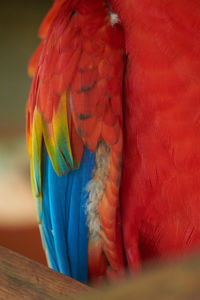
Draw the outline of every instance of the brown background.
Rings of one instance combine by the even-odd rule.
[[[32,79],[27,76],[27,64],[30,57],[39,42],[37,36],[37,32],[40,22],[53,2],[50,0],[10,0],[8,1],[2,1],[0,5],[0,35],[1,39],[0,54],[0,244],[16,251],[38,261],[45,263],[45,260],[40,240],[39,232],[37,226],[35,207],[31,192],[29,180],[29,165],[25,140],[25,104]]]

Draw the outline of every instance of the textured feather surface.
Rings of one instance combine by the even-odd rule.
[[[92,172],[94,165],[94,153],[85,148],[81,164],[79,168],[64,176],[58,176],[54,170],[45,147],[44,146],[42,157],[42,209],[39,209],[41,217],[41,230],[44,237],[44,242],[46,246],[47,255],[51,267],[65,274],[83,282],[86,282],[88,277],[87,259],[88,255],[88,229],[85,203],[88,197],[88,193],[85,188],[88,182],[92,177]]]
[[[125,120],[125,146],[122,187],[122,214],[125,249],[129,265],[132,270],[137,269],[145,260],[160,257],[164,258],[182,254],[200,247],[200,225],[199,221],[200,203],[200,140],[199,129],[200,93],[200,1],[175,0],[158,1],[141,0],[123,1],[113,0],[123,25],[126,29],[125,35],[129,58],[127,66]]]
[[[53,257],[53,266],[63,271],[67,269],[67,264],[77,261],[73,256],[75,250],[70,248],[70,240],[76,239],[73,230],[73,226],[69,226],[69,241],[67,241],[68,248],[65,252],[73,254],[62,270],[61,263],[65,257],[55,258],[58,253],[64,246],[58,243],[64,239],[60,223],[56,223],[56,217],[52,212],[60,213],[62,204],[54,201],[57,195],[53,184],[44,190],[43,185],[46,186],[42,167],[43,161],[42,154],[45,146],[56,174],[65,178],[65,174],[71,171],[67,177],[67,185],[64,178],[58,185],[63,184],[63,188],[74,199],[70,207],[67,220],[74,224],[73,215],[80,204],[80,193],[74,188],[70,190],[74,185],[70,180],[71,173],[76,172],[71,170],[80,166],[84,145],[91,151],[95,151],[95,167],[99,159],[98,157],[103,157],[105,151],[100,145],[104,144],[108,152],[107,177],[103,178],[97,166],[91,179],[93,188],[88,190],[91,195],[96,188],[95,184],[101,180],[103,188],[96,202],[96,209],[100,222],[100,227],[95,232],[96,245],[101,245],[99,251],[101,259],[96,264],[96,276],[102,275],[102,268],[100,261],[104,260],[104,266],[109,265],[115,272],[123,272],[123,258],[121,242],[120,219],[117,213],[119,203],[118,199],[121,169],[122,138],[122,111],[121,106],[123,67],[123,33],[120,24],[111,25],[109,11],[104,1],[82,0],[81,1],[55,1],[51,10],[42,24],[40,30],[40,36],[45,38],[30,65],[30,68],[35,69],[33,82],[27,105],[27,138],[31,165],[32,183],[39,210],[39,221],[43,220],[43,214],[48,214],[45,220],[46,228],[43,233],[44,239],[47,239],[48,226],[54,224],[57,240],[54,250],[51,245],[52,236],[48,238],[47,249],[53,249],[48,255]],[[47,181],[57,182],[57,177],[49,167],[46,172]],[[96,257],[89,252],[89,266]],[[77,266],[72,269],[72,276],[77,278]],[[43,198],[47,197],[48,192],[47,205],[43,207]],[[79,178],[74,176],[73,183]],[[84,234],[77,233],[82,238]],[[90,232],[95,231],[90,227]],[[107,268],[103,268],[105,273]]]

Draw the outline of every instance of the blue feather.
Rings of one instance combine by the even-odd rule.
[[[85,148],[81,164],[77,170],[70,171],[66,176],[58,176],[54,170],[46,149],[43,150],[42,169],[42,223],[41,234],[43,237],[44,243],[47,249],[47,255],[50,266],[54,269],[85,283],[88,278],[87,264],[88,246],[88,229],[85,205],[88,197],[88,193],[86,190],[86,186],[91,179],[94,166],[94,153]]]
[[[49,171],[48,155],[46,149],[44,149],[42,157],[42,191],[43,191],[42,196],[42,212],[40,213],[41,217],[41,221],[42,223],[39,227],[43,244],[44,247],[46,252],[47,257],[50,267],[57,271],[59,271],[58,264],[57,266],[55,251],[54,240],[52,232],[52,227],[50,215],[49,204],[49,199],[48,178],[48,169]]]

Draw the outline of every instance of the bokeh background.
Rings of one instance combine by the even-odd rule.
[[[25,135],[25,105],[32,79],[27,76],[27,65],[30,57],[39,43],[37,35],[38,27],[46,13],[52,4],[52,0],[10,0],[8,1],[2,1],[0,7],[0,35],[1,39],[0,50],[0,244],[38,261],[45,263],[45,259],[42,248],[37,224],[35,204],[31,192],[31,188],[29,178],[29,164],[26,146]]]

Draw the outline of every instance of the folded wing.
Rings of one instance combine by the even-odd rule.
[[[119,206],[119,194],[121,167],[122,138],[122,84],[124,64],[123,49],[123,33],[119,24],[111,25],[110,18],[110,12],[103,1],[61,1],[57,0],[40,27],[40,36],[44,38],[30,62],[29,68],[34,75],[33,81],[27,105],[27,139],[31,165],[31,175],[34,194],[37,201],[39,220],[45,245],[47,249],[50,263],[53,267],[78,279],[82,276],[74,275],[78,266],[76,262],[84,259],[79,252],[73,259],[73,250],[88,242],[88,270],[91,278],[101,276],[110,272],[123,272],[123,256],[121,242]],[[72,233],[76,226],[75,232],[80,242],[74,241]],[[63,209],[62,204],[66,206],[66,216],[62,214]],[[82,230],[86,224],[86,217],[89,230]],[[82,208],[78,216],[76,211]],[[84,220],[85,210],[87,214]]]

